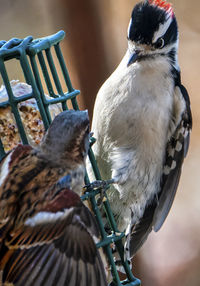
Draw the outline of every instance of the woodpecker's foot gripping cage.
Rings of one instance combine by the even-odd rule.
[[[66,34],[62,31],[59,32],[51,36],[39,39],[34,39],[30,36],[23,39],[12,39],[8,41],[0,41],[0,70],[3,82],[5,86],[8,96],[8,100],[0,102],[0,109],[10,107],[16,123],[22,144],[28,144],[27,135],[24,128],[18,107],[18,104],[32,98],[35,100],[43,122],[45,130],[47,130],[52,120],[49,110],[50,106],[54,104],[60,103],[63,110],[68,109],[69,102],[75,110],[79,109],[76,98],[80,91],[73,89],[60,47],[60,42]],[[89,200],[93,209],[95,215],[100,229],[102,239],[97,245],[98,248],[103,247],[107,256],[110,267],[113,280],[109,286],[122,285],[139,286],[141,281],[134,277],[127,261],[124,261],[122,237],[123,238],[125,233],[119,233],[117,226],[110,207],[109,202],[105,194],[106,199],[103,202],[108,221],[112,230],[112,234],[108,235],[105,230],[101,215],[97,202],[97,196],[101,190],[88,188],[82,198],[84,200]],[[13,93],[5,63],[12,59],[19,61],[26,83],[32,87],[32,92],[21,96],[16,97]],[[114,243],[121,259],[122,265],[126,274],[127,279],[123,281],[120,280],[112,254],[111,245]],[[92,165],[95,176],[97,180],[102,180],[91,148],[90,146],[89,154],[89,158]],[[5,149],[2,141],[0,138],[0,161],[5,155]],[[62,84],[58,75],[58,67],[64,79],[64,84]],[[46,85],[50,98],[45,96],[44,91],[43,84]],[[56,66],[52,55],[52,50],[54,53],[59,66]],[[85,183],[90,184],[87,174],[85,178]],[[92,137],[91,145],[95,142]]]

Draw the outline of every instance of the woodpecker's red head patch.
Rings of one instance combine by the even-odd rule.
[[[149,4],[151,5],[155,5],[159,7],[160,8],[164,9],[166,12],[171,14],[172,16],[173,14],[172,4],[170,3],[168,3],[164,0],[149,0]]]

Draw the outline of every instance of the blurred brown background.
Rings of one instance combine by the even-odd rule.
[[[32,35],[36,38],[52,34],[61,29],[65,30],[67,36],[61,45],[74,87],[81,90],[79,101],[81,108],[88,108],[92,117],[92,110],[96,94],[99,88],[111,72],[115,69],[125,52],[127,46],[126,33],[131,11],[136,1],[132,0],[56,0],[0,0],[1,7],[0,12],[0,40],[8,40],[13,37],[23,38],[28,35]],[[200,158],[200,130],[199,126],[200,120],[199,74],[200,58],[200,2],[196,0],[171,0],[174,8],[179,25],[180,37],[179,60],[182,72],[182,80],[190,94],[194,123],[189,154],[185,161],[178,193],[171,212],[163,228],[156,234],[152,234],[137,256],[134,262],[134,272],[142,281],[144,286],[167,286],[171,285],[182,286],[200,286],[200,280],[200,201],[199,182],[200,174],[199,170]],[[10,65],[10,79],[23,79],[19,70]]]

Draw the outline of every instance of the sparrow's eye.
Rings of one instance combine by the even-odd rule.
[[[164,39],[163,38],[159,38],[155,44],[155,48],[159,48],[159,49],[163,48],[164,44]]]

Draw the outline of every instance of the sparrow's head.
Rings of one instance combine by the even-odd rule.
[[[175,66],[177,65],[177,61],[178,35],[178,29],[176,20],[171,4],[170,4],[163,0],[147,0],[137,4],[134,8],[132,12],[131,18],[128,29],[128,40],[129,50],[131,54],[128,64],[128,66],[137,61],[150,60],[155,59],[158,57],[165,57]]]
[[[42,155],[48,160],[56,164],[71,166],[71,168],[78,164],[82,164],[84,161],[87,155],[89,147],[89,119],[87,111],[82,111],[68,110],[61,113],[55,117],[43,139],[41,146]]]

